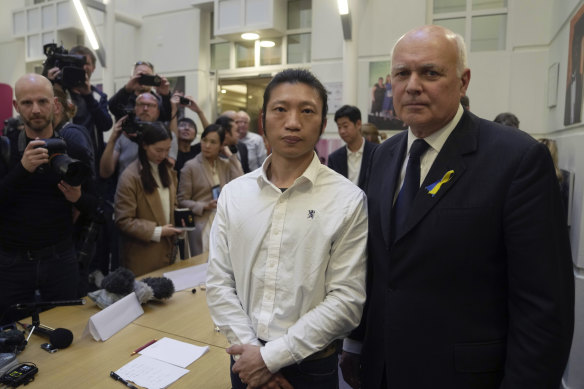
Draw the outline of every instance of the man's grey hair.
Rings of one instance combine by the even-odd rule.
[[[457,46],[458,52],[457,72],[457,76],[460,77],[465,69],[468,68],[468,64],[467,53],[466,47],[464,39],[460,34],[448,30],[447,37],[455,40]]]
[[[445,27],[436,25],[430,25],[419,28],[417,28],[408,32],[397,39],[392,48],[391,53],[391,57],[393,61],[393,55],[396,45],[407,35],[414,31],[418,31],[425,28],[439,28],[443,30],[447,39],[454,40],[456,44],[458,53],[457,60],[457,76],[460,77],[465,69],[468,68],[468,63],[466,45],[463,37],[459,34],[455,33],[449,29]]]

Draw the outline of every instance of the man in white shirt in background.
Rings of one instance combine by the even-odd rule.
[[[338,388],[337,355],[333,341],[342,338],[359,323],[365,297],[367,221],[366,198],[360,189],[321,164],[313,149],[326,125],[327,97],[325,88],[309,71],[298,69],[287,69],[277,74],[267,87],[264,96],[262,121],[273,152],[261,168],[231,182],[224,187],[218,201],[217,214],[212,228],[207,279],[207,302],[214,322],[227,337],[232,346],[226,350],[231,356],[233,389],[267,387],[318,389]]]
[[[248,149],[248,161],[250,170],[252,171],[260,167],[266,158],[267,154],[266,148],[262,136],[249,131],[250,116],[244,111],[239,111],[236,115],[235,121],[237,125],[240,141],[246,145]]]
[[[346,144],[329,155],[328,160],[328,166],[351,181],[362,189],[364,189],[366,174],[371,156],[376,145],[365,140],[362,135],[361,126],[361,112],[356,106],[344,105],[336,111],[334,119],[338,127],[338,131],[340,136]]]

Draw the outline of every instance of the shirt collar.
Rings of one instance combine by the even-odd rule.
[[[353,154],[357,155],[361,155],[362,154],[364,150],[365,140],[366,139],[362,138],[362,143],[359,149],[358,150],[354,152],[349,149],[348,145],[346,146],[347,152],[347,156],[353,155]]]
[[[452,120],[439,130],[424,138],[424,139],[429,145],[432,149],[439,153],[441,149],[450,135],[458,124],[464,112],[464,108],[459,103],[458,109],[455,115]],[[421,138],[417,138],[412,132],[411,129],[408,129],[408,143],[407,147],[408,153],[414,141]]]
[[[302,174],[297,178],[292,186],[293,187],[303,182],[309,182],[313,185],[316,181],[321,164],[320,160],[317,154],[313,150],[313,157],[310,164]],[[261,169],[256,170],[257,178],[257,182],[261,189],[264,185],[269,185],[279,190],[270,181],[267,176],[267,170],[271,163],[272,157],[271,153],[266,159],[262,165]]]

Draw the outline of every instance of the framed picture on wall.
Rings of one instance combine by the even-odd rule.
[[[571,20],[570,25],[569,50],[568,53],[566,90],[565,101],[564,126],[582,122],[582,91],[583,85],[584,63],[584,6],[582,6]]]
[[[549,67],[548,72],[548,84],[547,82],[548,87],[547,104],[549,108],[555,107],[557,103],[558,80],[559,74],[559,64],[560,63],[556,62]]]
[[[170,87],[171,95],[175,93],[176,92],[182,92],[186,95],[192,95],[192,93],[187,93],[187,91],[185,91],[185,76],[176,76],[172,77],[167,77],[168,80],[170,84]]]
[[[377,61],[369,63],[369,78],[368,87],[370,90],[370,101],[367,119],[368,122],[375,125],[380,130],[401,130],[408,127],[396,117],[393,105],[393,97],[390,76],[391,65],[390,61]]]

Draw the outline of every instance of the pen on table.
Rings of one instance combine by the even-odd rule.
[[[115,380],[120,382],[126,386],[131,389],[138,389],[138,388],[122,378],[113,371],[111,371],[110,374],[111,377]]]
[[[149,342],[135,350],[131,353],[131,357],[132,356],[136,354],[154,343],[158,340],[156,339],[154,339]]]

